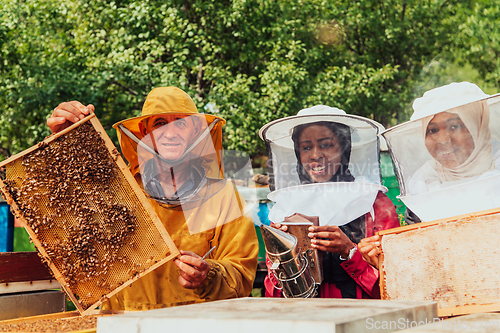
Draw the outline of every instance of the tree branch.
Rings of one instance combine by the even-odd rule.
[[[198,91],[196,95],[197,97],[201,97],[201,96],[204,92],[204,88],[202,87],[203,73],[203,61],[200,56],[198,59],[200,63],[199,68],[199,70],[197,74],[197,91]]]
[[[11,156],[10,151],[8,148],[4,147],[0,147],[0,156],[1,154],[4,158],[5,159],[9,158]]]
[[[132,94],[136,96],[139,94],[139,93],[134,90],[130,88],[125,86],[114,79],[112,79],[111,82],[111,84],[114,84],[122,88],[126,91],[127,91]]]

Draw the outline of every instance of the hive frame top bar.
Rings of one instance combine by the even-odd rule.
[[[489,215],[500,213],[500,207],[498,208],[490,209],[467,214],[458,215],[453,217],[445,218],[437,220],[426,222],[417,223],[394,228],[391,229],[381,230],[375,233],[381,236],[391,234],[396,234],[407,231],[432,226],[437,224],[456,221],[460,219]]]
[[[153,270],[174,258],[180,253],[165,229],[145,195],[130,172],[126,164],[93,112],[88,116],[58,133],[51,135],[41,142],[29,148],[22,152],[12,156],[0,163],[0,167],[5,166],[37,150],[44,144],[49,144],[58,138],[64,135],[85,123],[90,121],[94,129],[102,138],[111,158],[114,162],[120,176],[125,178],[128,184],[132,187],[133,193],[138,200],[135,204],[140,205],[140,208],[136,208],[135,212],[142,216],[143,226],[150,226],[152,222],[156,228],[153,232],[153,236],[161,240],[162,245],[158,247],[168,247],[167,256],[149,263],[145,262],[150,266],[143,270],[147,265],[142,266],[135,274],[130,273],[131,277],[116,288],[102,297],[96,302],[84,309],[79,301],[66,284],[65,276],[59,270],[51,259],[35,232],[29,227],[28,223],[20,213],[20,210],[13,198],[5,189],[8,187],[0,177],[0,186],[7,201],[18,214],[17,214],[43,258],[69,297],[82,315],[92,314],[95,309],[107,299],[149,272]],[[135,265],[137,263],[130,258],[130,263]],[[138,231],[138,236],[145,231]],[[131,237],[139,237],[134,234]],[[139,251],[132,247],[134,251]],[[121,247],[119,251],[123,251]]]
[[[48,144],[53,141],[59,137],[64,135],[84,123],[92,119],[97,117],[95,115],[92,111],[91,114],[87,116],[83,119],[73,124],[61,131],[51,135],[47,137],[42,141],[23,151],[17,154],[11,156],[7,159],[1,162],[0,163],[0,167],[8,164],[16,160],[22,156],[26,155],[36,150],[44,143]],[[103,138],[107,145],[108,147],[108,141]],[[104,130],[102,126],[100,127]]]

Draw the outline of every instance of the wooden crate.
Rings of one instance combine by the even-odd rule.
[[[15,214],[22,222],[43,259],[81,314],[89,313],[107,299],[139,278],[177,256],[179,252],[123,160],[96,117],[92,114],[61,132],[47,138],[42,142],[0,163],[0,188]]]
[[[0,254],[0,266],[3,268],[0,271],[0,283],[6,283],[19,282],[43,280],[48,280],[52,279],[52,276],[47,268],[42,262],[36,252],[5,252]]]
[[[0,321],[0,333],[7,332],[57,332],[80,333],[95,333],[97,330],[96,318],[104,315],[94,311],[90,312],[85,316],[81,316],[78,311],[71,311],[69,312],[62,312],[51,314],[34,316]]]
[[[381,231],[377,234],[381,235],[382,252],[380,264],[380,285],[382,299],[395,300],[436,301],[438,305],[438,313],[439,317],[500,310],[500,266],[497,262],[500,255],[498,240],[500,233],[500,208],[462,215],[451,218],[422,223]]]
[[[60,312],[66,310],[66,296],[62,291],[53,289],[61,289],[60,284],[54,278],[51,272],[42,261],[37,252],[5,252],[0,254],[0,320],[6,320],[14,318],[39,315]]]

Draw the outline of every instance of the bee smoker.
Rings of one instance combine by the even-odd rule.
[[[297,237],[277,229],[262,225],[261,230],[267,254],[272,264],[269,274],[273,274],[279,282],[284,298],[310,298],[316,295],[316,287],[321,281],[315,281],[311,270],[311,266],[308,260],[308,253],[302,252],[298,244]]]

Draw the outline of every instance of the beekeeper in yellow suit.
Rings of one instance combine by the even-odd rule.
[[[144,310],[186,304],[248,296],[251,291],[257,268],[258,242],[252,220],[245,215],[246,204],[232,183],[224,179],[221,159],[222,149],[222,125],[226,122],[221,118],[211,115],[199,113],[192,99],[183,91],[173,86],[152,89],[144,103],[141,116],[122,121],[112,126],[117,130],[123,154],[129,163],[131,171],[149,199],[159,217],[181,254],[179,258],[166,263],[122,290],[103,304],[103,309],[120,310]],[[46,122],[53,133],[58,132],[84,117],[94,110],[94,105],[84,105],[77,101],[61,103]],[[215,247],[205,260],[201,257]]]

